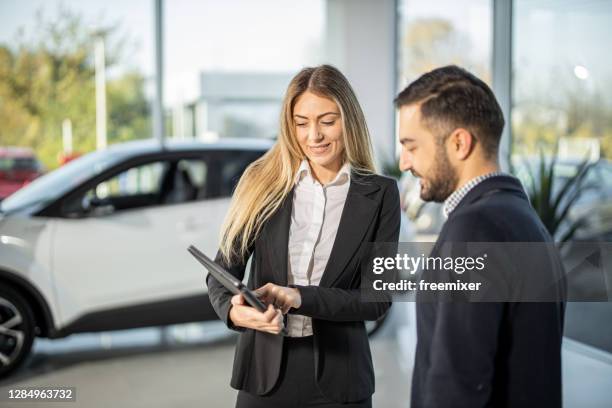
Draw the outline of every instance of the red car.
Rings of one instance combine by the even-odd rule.
[[[27,148],[11,147],[0,147],[0,201],[29,183],[36,178],[43,174],[42,166],[31,149]]]

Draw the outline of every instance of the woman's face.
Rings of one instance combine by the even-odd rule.
[[[307,91],[298,97],[294,106],[293,116],[298,142],[302,150],[312,165],[336,171],[340,169],[343,163],[344,140],[343,139],[342,120],[339,108],[334,101],[328,98],[319,96],[311,92]]]

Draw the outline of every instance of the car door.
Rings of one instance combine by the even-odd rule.
[[[56,223],[53,267],[62,317],[66,323],[89,313],[104,310],[115,310],[119,315],[123,307],[176,300],[206,292],[203,269],[191,257],[185,249],[193,243],[207,253],[213,254],[217,246],[219,229],[228,205],[228,198],[211,198],[210,167],[209,156],[204,155],[199,157],[171,157],[137,164],[108,175],[66,206],[68,213],[80,205],[84,215],[59,219]],[[177,321],[181,319],[182,309],[167,307],[165,318],[167,322],[168,313],[175,313]]]

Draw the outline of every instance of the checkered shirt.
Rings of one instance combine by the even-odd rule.
[[[509,175],[499,171],[482,175],[474,178],[469,181],[460,188],[454,192],[444,201],[443,210],[444,215],[448,218],[449,216],[467,194],[480,183],[489,178],[502,175]]]

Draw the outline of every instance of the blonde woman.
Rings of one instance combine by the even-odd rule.
[[[240,408],[270,407],[371,407],[371,396],[374,391],[374,374],[364,321],[377,319],[389,310],[390,301],[362,302],[360,295],[360,260],[370,242],[397,242],[400,223],[399,195],[395,181],[375,174],[370,140],[364,116],[352,88],[343,74],[331,65],[303,69],[290,82],[283,103],[278,141],[268,153],[248,167],[237,185],[221,234],[221,246],[216,260],[239,279],[243,278],[247,261],[252,256],[248,286],[269,304],[267,312],[262,313],[249,306],[240,296],[234,296],[209,275],[207,280],[211,302],[219,317],[231,328],[241,332],[237,344],[231,386],[239,390],[236,406]],[[286,326],[287,336],[278,335]]]

